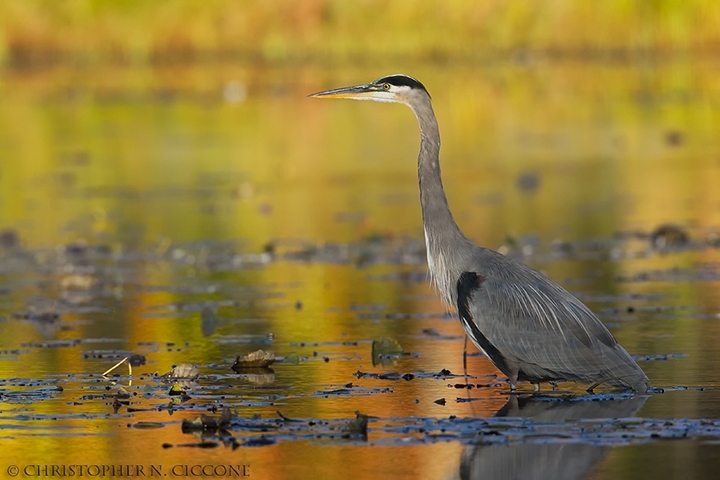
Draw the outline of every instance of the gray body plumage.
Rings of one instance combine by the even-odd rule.
[[[421,133],[421,143],[418,164],[421,202],[429,269],[433,283],[447,304],[457,308],[464,330],[472,340],[508,378],[513,390],[518,380],[534,383],[556,380],[570,380],[582,383],[603,383],[644,392],[653,387],[644,373],[603,324],[582,302],[540,272],[492,250],[476,246],[464,236],[454,220],[449,208],[442,184],[439,163],[440,135],[429,94],[419,81],[403,75],[394,75],[379,79],[369,84],[313,94],[319,97],[354,98],[407,104],[417,116]]]
[[[466,292],[467,307],[460,307],[461,321],[466,332],[511,381],[518,380],[534,383],[557,380],[570,380],[582,383],[600,383],[645,392],[652,387],[645,374],[599,319],[579,300],[540,272],[491,250],[476,247],[466,264],[462,259],[455,268],[474,272],[481,277],[474,287]],[[493,348],[483,347],[482,336],[486,338]]]

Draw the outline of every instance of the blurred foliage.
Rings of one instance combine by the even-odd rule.
[[[623,56],[639,54],[670,54],[711,51],[720,44],[720,5],[713,0],[612,0],[590,2],[581,0],[519,1],[507,2],[502,0],[408,1],[361,0],[349,2],[341,0],[307,0],[292,2],[281,0],[210,0],[199,2],[192,0],[159,1],[121,0],[110,2],[103,0],[24,0],[0,3],[0,60],[11,63],[33,63],[59,60],[135,62],[193,60],[214,56],[268,60],[341,60],[409,56],[418,59],[448,60],[482,58],[494,52],[533,50],[560,56]]]

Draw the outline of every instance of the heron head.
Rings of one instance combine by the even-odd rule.
[[[395,74],[380,78],[368,84],[359,85],[334,89],[320,92],[309,95],[310,97],[319,98],[344,98],[356,100],[368,100],[380,102],[409,104],[410,99],[412,95],[421,92],[429,96],[427,91],[422,83],[412,77],[401,74]]]

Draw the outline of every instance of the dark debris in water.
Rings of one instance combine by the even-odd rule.
[[[274,340],[274,335],[271,333],[262,335],[248,334],[231,335],[217,336],[214,340],[217,344],[224,345],[242,345],[246,344],[267,345],[271,345]]]
[[[432,373],[421,371],[403,373],[390,371],[391,372],[377,373],[357,371],[353,375],[358,378],[368,378],[384,380],[405,380],[409,381],[415,379],[426,379],[430,378],[439,379],[443,379],[463,377],[472,378],[479,378],[474,376],[468,376],[460,374],[454,374],[446,369],[444,369],[438,372]],[[489,375],[485,377],[495,378],[497,375]]]
[[[21,347],[28,348],[55,348],[74,347],[82,343],[82,339],[63,339],[61,340],[52,340],[44,342],[30,342],[21,344]]]
[[[93,374],[52,376],[48,379],[15,378],[0,379],[1,431],[47,428],[53,435],[62,428],[73,428],[76,435],[88,434],[87,420],[110,418],[119,425],[128,425],[131,434],[140,434],[135,430],[178,428],[199,437],[199,441],[168,446],[203,448],[262,446],[297,440],[328,442],[368,441],[391,445],[453,441],[471,445],[570,442],[604,446],[687,438],[720,443],[720,419],[648,419],[634,417],[646,397],[626,395],[540,395],[524,401],[513,396],[494,418],[376,417],[360,414],[355,418],[314,418],[288,417],[278,413],[278,418],[242,417],[244,407],[275,410],[300,397],[328,397],[344,403],[354,396],[392,395],[396,388],[423,387],[417,381],[440,380],[445,397],[415,398],[416,402],[430,403],[436,413],[459,402],[496,401],[499,396],[479,398],[482,388],[506,386],[493,376],[477,377],[454,374],[447,369],[436,372],[413,371],[357,372],[354,376],[377,389],[352,383],[314,386],[298,394],[279,372],[277,381],[273,371],[205,375],[207,367],[186,363],[175,366],[165,377],[151,374],[134,378],[133,388],[119,389],[115,383]],[[311,311],[311,300],[290,296],[282,289],[298,287],[296,282],[249,288],[211,274],[263,268],[273,262],[317,262],[365,268],[375,265],[408,265],[404,272],[367,272],[366,280],[411,284],[428,282],[422,242],[380,236],[353,244],[272,243],[264,252],[246,253],[237,242],[199,242],[181,245],[161,245],[154,251],[141,252],[102,245],[70,244],[53,250],[29,252],[11,238],[16,255],[0,255],[0,273],[7,276],[43,275],[43,281],[27,283],[34,289],[53,292],[59,297],[46,304],[32,300],[22,311],[8,300],[4,321],[39,330],[42,340],[11,346],[0,355],[17,355],[36,348],[53,349],[102,342],[128,343],[126,339],[54,339],[56,331],[43,329],[49,326],[69,327],[75,320],[94,322],[93,315],[110,313],[108,298],[137,293],[170,293],[171,303],[145,306],[143,316],[194,320],[215,347],[274,343],[273,335],[258,329],[253,334],[223,334],[239,323],[256,322],[265,312],[242,312],[251,317],[231,318],[228,310],[253,308],[259,310],[281,306],[300,316]],[[673,249],[688,250],[710,248],[691,237],[678,242],[665,235],[666,246],[651,249],[651,236],[645,236],[582,242],[557,242],[551,255],[587,259],[619,260],[672,254]],[[687,282],[720,280],[720,263],[698,263],[689,267],[631,271],[620,282]],[[389,311],[390,306],[372,303],[349,306],[349,315],[373,321],[453,320],[455,316],[446,313]],[[590,300],[631,305],[607,313],[628,315],[667,313],[689,316],[684,308],[637,304],[657,300],[656,295],[638,294]],[[352,341],[289,343],[286,337],[281,347],[340,347],[337,352],[313,352],[330,365],[349,350],[368,350],[369,341]],[[160,264],[171,273],[192,269],[195,276],[178,275],[170,285],[146,285],[132,277],[147,266]],[[137,342],[144,351],[180,351],[191,346],[169,342]],[[83,350],[84,358],[123,359],[130,350]],[[71,414],[39,414],[30,405],[51,402],[73,410]],[[425,328],[425,322],[413,322],[413,331],[434,339],[462,339],[443,335],[435,328]],[[16,281],[0,286],[0,295],[22,297],[26,284]],[[518,243],[518,254],[541,261],[536,244]],[[641,362],[682,358],[684,353],[635,357]],[[308,357],[286,357],[280,368],[303,361]],[[653,389],[653,394],[690,389],[682,386]],[[72,427],[51,425],[59,420],[76,421]],[[625,248],[640,237],[642,250]],[[130,415],[134,420],[117,422],[115,415]],[[218,363],[213,369],[228,371],[229,363]],[[402,348],[381,355],[402,355]],[[178,354],[177,361],[197,358]],[[156,421],[159,415],[167,415],[168,422]],[[173,382],[171,392],[164,380]],[[71,382],[81,387],[65,388]]]
[[[146,385],[118,389],[108,381],[92,375],[65,376],[42,380],[16,378],[0,380],[0,395],[4,404],[21,404],[23,409],[34,402],[59,399],[81,407],[85,404],[104,405],[107,412],[88,414],[77,410],[71,415],[36,414],[31,410],[0,409],[3,430],[16,432],[38,427],[33,422],[47,422],[49,434],[69,434],[62,425],[53,431],[53,422],[57,420],[86,421],[111,416],[119,410],[112,407],[122,398],[124,407],[134,420],[122,422],[132,430],[158,429],[164,436],[169,426],[197,437],[197,441],[165,446],[208,448],[225,448],[256,447],[300,440],[323,443],[370,442],[374,445],[400,445],[445,442],[459,442],[466,445],[507,445],[564,442],[606,446],[677,439],[695,439],[701,441],[720,441],[720,419],[651,419],[635,417],[648,396],[625,394],[599,394],[575,396],[567,393],[544,393],[540,395],[513,395],[494,417],[478,418],[442,417],[373,417],[372,411],[349,418],[335,419],[288,417],[278,411],[275,418],[243,415],[243,407],[250,404],[274,410],[289,397],[283,397],[281,387],[271,386],[272,390],[250,399],[221,389],[223,381],[237,376],[229,374],[213,384],[201,377],[189,384],[190,396],[183,402],[175,403],[171,398],[160,375],[140,376],[136,381]],[[315,397],[369,396],[393,393],[393,389],[383,385],[378,388],[369,388],[350,382],[311,393]],[[358,378],[415,381],[419,379],[450,379],[460,377],[446,369],[433,373],[419,371],[402,373],[366,374],[359,372]],[[460,402],[497,401],[498,396],[468,397],[449,395],[434,400],[434,405],[447,407]],[[180,378],[198,373],[194,364],[182,364],[175,367]],[[448,383],[453,390],[476,389],[489,385],[474,383]],[[82,390],[69,390],[63,387],[66,382],[83,382]],[[652,393],[689,390],[689,387],[678,386],[653,391]],[[178,415],[166,421],[156,419],[159,412]],[[84,426],[73,425],[77,434],[83,434]],[[182,424],[178,425],[177,416],[181,417]]]
[[[494,388],[501,387],[504,385],[501,383],[494,382],[492,383],[480,384],[464,383],[448,384],[449,388],[461,389],[465,389],[470,390],[476,388]]]
[[[144,366],[147,360],[145,355],[137,354],[124,350],[85,350],[82,354],[84,359],[107,359],[116,360],[126,358],[129,363],[134,367]]]
[[[640,356],[633,356],[634,361],[660,361],[687,357],[687,354],[677,353],[679,354],[650,355]]]
[[[162,428],[166,425],[165,424],[161,422],[155,422],[141,421],[131,424],[127,425],[130,427],[140,429],[153,429]]]
[[[380,388],[364,388],[350,384],[343,387],[329,390],[316,391],[315,395],[326,397],[331,396],[366,396],[389,393],[393,393],[393,389],[388,387]]]
[[[683,268],[677,267],[666,269],[653,269],[643,270],[627,275],[617,277],[615,281],[626,283],[665,282],[672,283],[685,282],[689,283],[702,282],[715,282],[720,281],[720,271],[717,265],[707,264],[700,264],[692,268]]]
[[[290,342],[290,347],[309,347],[332,346],[358,346],[359,344],[363,344],[372,343],[369,341],[329,341],[325,342]]]
[[[356,314],[357,320],[412,320],[435,319],[444,319],[453,318],[453,316],[442,313],[423,312],[409,313],[398,312],[390,313],[366,312]]]
[[[226,434],[232,435],[232,442],[222,441],[228,446],[260,446],[295,440],[330,442],[371,441],[375,444],[392,445],[422,444],[453,441],[468,445],[547,443],[577,443],[598,446],[624,445],[658,440],[691,438],[704,441],[720,441],[720,419],[648,419],[633,416],[648,397],[606,394],[577,397],[552,397],[511,398],[495,417],[482,418],[472,417],[463,418],[452,416],[442,418],[420,417],[401,417],[379,418],[357,412],[354,420],[342,419],[326,420],[306,418],[288,418],[278,412],[279,418],[267,419],[256,416],[249,418],[233,415],[226,427]],[[443,405],[446,399],[438,399],[435,403]],[[204,436],[204,441],[213,440]]]
[[[271,445],[275,444],[277,441],[271,438],[261,435],[256,438],[251,438],[244,441],[240,446],[249,447],[259,447]]]
[[[659,226],[651,232],[650,237],[651,245],[656,249],[660,250],[683,247],[687,245],[690,240],[690,237],[687,231],[678,225],[670,224],[664,224]]]
[[[51,399],[64,390],[61,386],[56,386],[54,387],[47,387],[31,390],[5,391],[0,391],[0,399],[3,403],[10,404],[32,404],[36,402]]]
[[[226,429],[230,423],[231,419],[231,413],[229,408],[224,408],[220,416],[216,417],[203,414],[196,418],[191,420],[189,419],[184,419],[181,426],[183,432],[185,433],[193,431],[215,431],[221,429]]]

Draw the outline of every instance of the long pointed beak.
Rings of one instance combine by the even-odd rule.
[[[378,87],[376,85],[368,84],[346,87],[345,87],[319,92],[308,95],[309,97],[318,98],[337,98],[360,99],[368,99],[374,97],[378,91]]]

